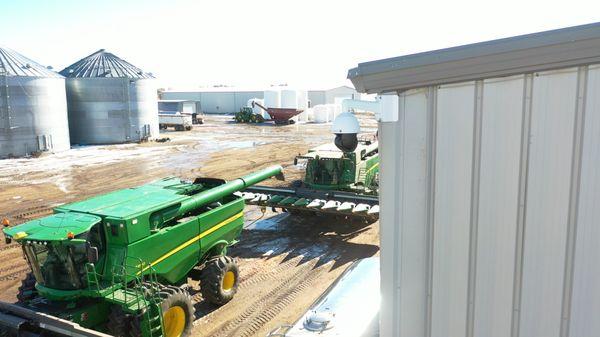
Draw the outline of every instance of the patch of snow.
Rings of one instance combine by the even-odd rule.
[[[251,230],[274,231],[278,229],[279,222],[288,217],[290,215],[287,213],[281,213],[266,219],[259,220],[245,227],[245,229]]]

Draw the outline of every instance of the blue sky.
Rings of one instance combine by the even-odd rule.
[[[51,65],[58,70],[99,49],[104,48],[159,77],[163,86],[192,86],[222,84],[250,86],[264,86],[275,83],[287,83],[301,87],[326,87],[350,83],[345,79],[347,70],[360,62],[434,49],[562,27],[600,21],[600,3],[596,1],[563,1],[555,5],[550,1],[505,0],[492,2],[464,0],[446,1],[401,1],[379,0],[360,1],[310,0],[200,1],[184,0],[120,0],[84,1],[0,0],[0,44],[13,49],[45,65]]]

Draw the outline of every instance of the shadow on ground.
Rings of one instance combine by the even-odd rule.
[[[374,244],[351,242],[351,240],[373,229],[374,224],[368,225],[333,219],[328,217],[314,217],[308,218],[282,213],[246,225],[239,242],[229,250],[228,255],[245,259],[271,259],[284,256],[280,263],[281,264],[299,257],[296,267],[318,258],[313,268],[317,268],[333,261],[330,271],[360,259],[373,256],[378,253],[380,247]],[[208,314],[219,307],[205,301],[201,301],[195,304],[197,318]],[[192,291],[192,295],[198,293],[197,289]]]

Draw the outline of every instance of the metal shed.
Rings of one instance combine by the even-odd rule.
[[[56,73],[12,50],[0,47],[0,158],[15,156],[23,156],[42,151],[62,151],[70,148],[65,87],[65,81],[63,77]]]
[[[213,88],[206,88],[190,91],[185,91],[169,90],[161,93],[161,100],[193,100],[199,102],[200,109],[203,113],[212,114],[224,114],[237,112],[243,107],[245,107],[249,99],[256,98],[263,98],[263,90],[228,87],[215,87]]]
[[[563,336],[578,337],[599,336],[600,325],[600,188],[600,27],[597,23],[359,64],[348,73],[359,92],[388,93],[383,99],[389,103],[380,116],[381,172],[381,229],[382,289],[381,336],[499,337],[503,336],[540,337]]]
[[[107,144],[131,142],[138,142],[145,139],[158,136],[159,132],[158,123],[157,89],[153,74],[145,72],[126,61],[121,59],[113,54],[102,49],[61,70],[60,74],[67,77],[66,85],[71,143],[76,144]]]
[[[341,100],[346,99],[360,99],[360,95],[354,88],[347,86],[340,86],[332,88],[324,89],[314,89],[308,91],[308,98],[311,102],[311,106],[322,104],[329,104],[340,103]]]

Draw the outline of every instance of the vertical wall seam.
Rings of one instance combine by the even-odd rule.
[[[533,74],[526,74],[524,79],[523,94],[523,107],[522,120],[520,165],[518,197],[517,196],[518,208],[517,217],[516,221],[517,225],[516,231],[515,250],[512,309],[511,322],[511,337],[519,337],[520,333],[521,295],[522,288],[523,256],[524,242],[526,219],[527,186],[529,170],[529,163],[530,155],[529,151],[531,128],[532,110]]]
[[[472,337],[474,334],[475,305],[477,266],[477,252],[479,203],[480,183],[481,153],[482,122],[483,104],[483,80],[475,82],[474,114],[473,133],[471,186],[470,219],[469,254],[468,268],[467,305],[466,337]]]
[[[435,200],[436,146],[437,120],[437,87],[433,86],[428,88],[427,113],[427,146],[428,152],[427,161],[428,189],[427,208],[428,212],[427,217],[427,234],[428,242],[426,262],[427,264],[427,295],[425,336],[431,337],[433,320],[432,318],[433,294],[433,272],[434,227],[435,211]]]
[[[581,179],[581,175],[585,114],[585,105],[587,86],[588,66],[583,66],[578,68],[577,83],[577,89],[575,113],[575,121],[573,131],[573,145],[571,173],[567,233],[564,274],[563,281],[562,314],[560,328],[560,337],[568,337],[570,325],[573,284],[576,240],[577,234],[579,199]]]
[[[401,314],[394,322],[393,331],[400,333],[402,317],[401,304],[402,298],[402,292],[400,287],[401,283],[401,278],[403,265],[402,260],[403,253],[401,251],[402,247],[403,231],[404,225],[403,221],[404,205],[404,190],[403,186],[405,177],[403,163],[405,139],[404,140],[405,131],[405,109],[401,109],[402,113],[399,120],[399,123],[395,123],[398,130],[394,130],[394,142],[399,145],[395,157],[396,159],[394,171],[398,168],[402,168],[399,178],[394,187],[395,200],[400,200],[400,207],[397,207],[394,213],[394,223],[399,225],[394,227],[394,268],[396,268],[394,278],[394,287],[397,292],[398,297],[394,296],[393,301],[393,312]],[[398,96],[398,108],[400,111],[400,99]],[[406,102],[403,99],[403,104]]]

